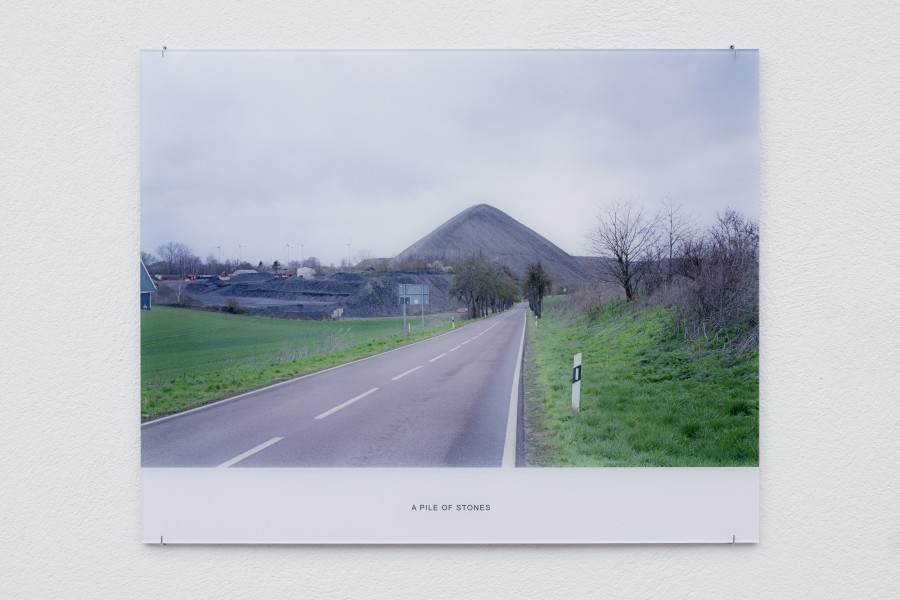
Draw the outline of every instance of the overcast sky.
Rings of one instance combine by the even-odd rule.
[[[168,52],[150,51],[142,53],[141,128],[142,250],[155,253],[160,243],[185,242],[202,258],[212,254],[266,263],[292,258],[316,256],[323,264],[339,264],[348,254],[387,257],[395,255],[462,210],[479,202],[493,205],[574,255],[588,254],[585,237],[601,206],[625,199],[655,210],[666,195],[673,197],[703,225],[728,206],[758,220],[758,53],[721,51],[433,51]]]

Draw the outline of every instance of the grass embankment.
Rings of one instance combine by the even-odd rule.
[[[369,319],[334,321],[307,321],[274,319],[163,307],[141,312],[141,368],[142,374],[141,411],[144,416],[155,417],[183,410],[273,383],[375,354],[450,330],[450,315],[426,315],[424,332],[420,331],[420,317],[411,318],[412,332],[407,338],[402,335],[402,319]]]
[[[758,466],[758,349],[738,354],[717,348],[703,338],[686,342],[674,339],[668,310],[660,307],[639,307],[619,301],[592,308],[592,322],[586,314],[568,315],[563,297],[546,299],[544,314],[536,328],[531,319],[528,332],[534,367],[526,375],[529,384],[538,390],[529,404],[529,422],[535,433],[533,463],[543,466],[669,467],[674,466]],[[583,352],[580,413],[571,408],[571,384],[573,355]]]

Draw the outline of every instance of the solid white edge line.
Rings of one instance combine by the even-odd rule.
[[[376,387],[358,396],[335,407],[315,417],[315,419],[321,419],[326,417],[373,393],[379,389]]]
[[[523,317],[522,326],[522,335],[515,369],[510,397],[510,404],[503,455],[501,465],[502,468],[515,467],[516,457],[516,441],[518,414],[519,382],[524,349],[524,345],[526,328],[526,319]]]
[[[443,357],[447,355],[447,353],[443,353],[427,362],[432,363]]]
[[[227,468],[262,450],[283,439],[283,437],[275,437],[263,443],[252,449],[247,451],[228,461],[217,466],[217,468]]]
[[[397,376],[393,377],[392,376],[392,381],[395,381],[423,367],[420,365],[403,373]]]
[[[459,328],[432,337],[366,357],[311,373],[275,383],[259,389],[248,391],[232,397],[226,398],[183,411],[157,418],[141,423],[141,428],[191,413],[208,409],[219,404],[223,404],[270,389],[281,386],[303,379],[315,376],[360,362],[374,358],[437,339],[446,335],[450,335],[461,330],[465,327],[475,323],[460,325]]]

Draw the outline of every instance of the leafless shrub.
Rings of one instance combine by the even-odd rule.
[[[600,215],[597,226],[588,238],[595,253],[606,258],[606,273],[601,274],[600,281],[615,282],[630,303],[640,295],[652,304],[662,304],[673,308],[673,325],[676,335],[684,339],[702,337],[714,343],[741,351],[758,345],[759,327],[758,311],[759,237],[758,225],[735,210],[729,209],[718,215],[714,225],[698,232],[681,213],[680,207],[667,198],[661,211],[651,218],[643,211],[618,202]],[[567,304],[573,311],[578,307],[591,318],[599,315],[601,299],[592,297],[595,292],[583,290],[574,294]]]
[[[718,216],[717,221],[701,236],[686,240],[682,247],[676,276],[681,284],[672,287],[666,301],[675,308],[676,332],[685,337],[701,336],[729,345],[743,346],[747,342],[758,343],[758,314],[759,234],[758,225],[737,212],[729,209]]]
[[[225,310],[230,313],[235,314],[245,314],[249,312],[246,308],[240,305],[239,301],[235,298],[228,298]]]

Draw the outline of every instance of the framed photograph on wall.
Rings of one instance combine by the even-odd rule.
[[[759,534],[759,189],[758,52],[750,50],[636,51],[565,50],[347,51],[144,51],[141,56],[141,390],[142,540],[148,543],[552,543],[757,542]]]

